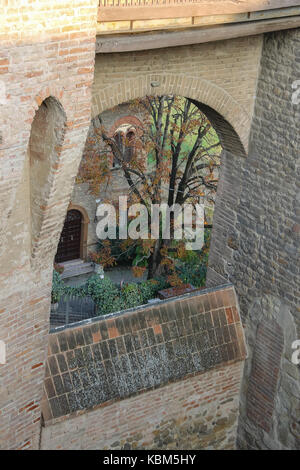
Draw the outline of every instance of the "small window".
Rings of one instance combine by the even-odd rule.
[[[133,156],[134,152],[134,144],[135,134],[134,130],[130,129],[131,130],[124,128],[126,129],[119,130],[114,134],[114,138],[117,145],[119,149],[122,154],[123,161],[129,163],[131,160]],[[120,165],[115,157],[114,158],[113,163],[113,167],[119,167]]]

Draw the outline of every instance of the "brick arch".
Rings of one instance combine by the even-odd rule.
[[[31,267],[37,267],[37,259],[43,260],[43,250],[47,244],[52,246],[46,251],[54,255],[59,237],[59,228],[46,237],[43,231],[43,227],[52,219],[63,221],[65,210],[70,199],[72,187],[72,179],[75,178],[82,154],[82,151],[86,137],[88,126],[87,122],[83,125],[78,126],[77,121],[81,119],[76,116],[76,110],[68,92],[56,86],[48,85],[37,91],[27,107],[23,123],[23,140],[28,143],[22,147],[18,155],[19,165],[14,170],[14,178],[7,188],[5,193],[7,201],[2,216],[0,230],[0,253],[5,244],[7,236],[6,234],[9,215],[15,203],[16,193],[22,177],[25,162],[28,157],[28,149],[33,123],[37,113],[42,103],[49,99],[54,99],[63,111],[65,119],[64,126],[64,141],[57,150],[57,157],[51,168],[51,183],[47,191],[47,197],[44,193],[44,202],[41,206],[42,217],[43,221],[39,225],[40,227],[37,234],[32,241],[31,260]],[[61,181],[61,177],[65,166],[69,166],[68,177],[68,181]],[[78,144],[79,140],[82,144],[82,148]],[[87,111],[87,121],[89,116]]]
[[[17,157],[20,163],[15,167],[11,166],[11,169],[13,169],[14,177],[10,182],[3,192],[5,194],[6,202],[2,213],[0,229],[0,256],[4,249],[7,238],[6,232],[9,216],[14,206],[17,189],[21,181],[25,162],[28,155],[28,148],[33,122],[40,105],[49,98],[53,98],[59,103],[60,103],[66,115],[66,133],[71,128],[73,123],[71,114],[68,109],[70,105],[68,102],[68,97],[64,95],[64,91],[56,86],[46,86],[39,90],[37,94],[33,96],[28,106],[24,115],[23,128],[22,132],[24,141],[28,143],[18,150]]]
[[[63,225],[65,213],[70,200],[74,179],[77,173],[88,129],[87,124],[78,126],[77,122],[79,118],[75,116],[75,109],[68,96],[65,92],[54,87],[46,87],[37,94],[30,111],[30,118],[26,121],[31,124],[30,130],[29,143],[35,117],[42,104],[50,100],[56,103],[57,108],[60,108],[61,112],[64,117],[63,129],[61,129],[64,138],[54,148],[52,154],[47,156],[51,162],[48,171],[46,183],[47,189],[43,191],[42,200],[37,208],[39,212],[39,221],[37,229],[32,232],[32,241],[31,266],[36,273],[40,270],[45,262],[45,258],[44,253],[47,253],[47,260],[52,260],[55,254],[60,235]],[[81,145],[77,144],[81,141]],[[50,225],[51,229],[47,229]]]
[[[149,75],[151,74],[128,79],[112,84],[108,87],[94,91],[92,102],[92,117],[95,117],[104,111],[124,102],[148,95],[174,94],[186,97],[199,104],[200,110],[203,106],[203,112],[211,114],[208,117],[215,126],[217,131],[221,133],[220,137],[225,149],[231,152],[234,150],[233,145],[239,141],[237,149],[239,154],[242,152],[245,156],[247,152],[251,120],[250,117],[244,109],[228,92],[211,82],[198,77],[181,74],[176,75],[172,74],[163,74]]]
[[[65,137],[65,133],[66,115],[60,102],[52,96],[48,96],[39,106],[32,122],[27,154],[30,170],[29,175],[30,197],[31,231],[31,262],[34,267],[41,252],[41,241],[45,239],[47,222],[49,222],[49,202],[55,181],[56,171],[60,157]]]

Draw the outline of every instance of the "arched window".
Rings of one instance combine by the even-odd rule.
[[[129,163],[134,155],[134,143],[135,139],[136,131],[131,125],[126,124],[119,127],[114,134],[114,138],[117,145],[122,155],[123,161]],[[113,163],[113,167],[119,167],[120,165],[116,158],[114,158]]]

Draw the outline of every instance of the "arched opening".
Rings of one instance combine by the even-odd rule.
[[[49,202],[59,158],[61,153],[65,132],[66,115],[60,103],[53,97],[48,97],[42,103],[36,112],[33,120],[28,149],[30,170],[30,197],[31,219],[31,257],[32,261],[38,257],[38,246],[46,240],[46,227],[44,228]]]
[[[205,115],[212,124],[220,140],[222,148],[222,152],[220,160],[219,178],[214,204],[208,263],[206,278],[206,287],[213,287],[222,284],[226,281],[234,282],[234,259],[236,251],[239,249],[239,231],[238,206],[241,195],[241,170],[243,167],[243,162],[247,155],[245,148],[239,135],[231,123],[227,120],[217,111],[211,107],[197,100],[190,99]]]
[[[129,163],[133,157],[134,151],[134,144],[136,133],[136,129],[130,124],[125,124],[116,129],[113,137],[122,155],[125,162]],[[113,158],[113,167],[118,167],[120,166],[116,158]]]
[[[205,210],[206,229],[211,233],[213,208],[216,198],[216,186],[219,178],[220,164],[219,158],[222,148],[222,159],[225,153],[234,154],[238,158],[245,157],[245,151],[240,139],[231,124],[212,108],[196,100],[169,94],[159,96],[146,96],[121,105],[122,110],[126,105],[133,115],[134,110],[141,120],[137,130],[132,122],[126,122],[126,117],[119,118],[110,130],[105,128],[105,119],[110,114],[108,110],[94,118],[94,122],[99,122],[98,151],[95,151],[95,140],[92,141],[94,147],[86,147],[83,159],[85,163],[83,180],[91,185],[89,189],[95,190],[95,197],[99,197],[97,184],[101,188],[102,180],[93,178],[97,173],[103,175],[109,168],[109,161],[113,161],[112,169],[120,171],[127,186],[123,188],[126,195],[133,193],[138,196],[137,186],[144,183],[148,177],[146,197],[150,195],[151,187],[161,187],[168,184],[166,175],[157,175],[151,179],[151,172],[155,171],[155,153],[157,149],[151,146],[151,140],[158,145],[160,139],[166,139],[168,143],[163,150],[165,154],[165,167],[169,166],[171,173],[172,162],[167,163],[168,156],[174,149],[178,142],[183,141],[183,145],[178,147],[178,155],[174,152],[174,168],[181,165],[182,170],[173,175],[174,179],[179,181],[182,176],[187,155],[191,155],[191,164],[187,171],[187,176],[182,183],[173,185],[165,202],[184,204],[188,197],[195,202],[194,194],[198,192],[207,204]],[[113,177],[105,184],[106,192],[105,202],[112,201],[117,192],[112,183]],[[134,151],[146,153],[146,165],[142,166],[141,161],[133,157]],[[159,117],[159,98],[165,98],[165,112]],[[194,146],[200,127],[203,144]],[[172,191],[184,193],[184,197],[171,197]],[[103,164],[105,158],[108,158],[107,170]],[[196,158],[192,157],[194,150],[199,154]],[[182,118],[188,120],[182,127]],[[154,103],[146,104],[149,97]],[[185,135],[189,133],[184,128],[190,129],[190,137]],[[127,169],[131,173],[130,178],[126,174]],[[123,169],[119,161],[120,157],[123,162]],[[202,181],[202,192],[200,188],[199,181]],[[144,253],[138,259],[145,259]],[[104,135],[100,134],[104,127]],[[180,135],[180,126],[183,133]],[[156,106],[154,112],[152,105]],[[209,132],[205,131],[206,125]]]
[[[114,118],[109,121],[109,110],[94,116],[77,178],[77,184],[83,186],[77,192],[76,204],[84,206],[83,190],[90,194],[85,199],[87,208],[94,208],[91,212],[93,223],[89,232],[95,231],[96,237],[88,246],[87,261],[94,263],[96,273],[103,272],[109,285],[104,285],[103,289],[112,289],[114,301],[104,305],[105,301],[95,297],[95,302],[99,311],[107,313],[139,305],[149,299],[162,299],[189,292],[196,289],[224,284],[230,279],[230,268],[236,250],[234,238],[229,238],[236,228],[240,188],[240,169],[245,155],[244,143],[231,123],[212,107],[186,95],[175,95],[167,92],[162,95],[147,95],[122,104],[122,113],[126,106],[131,110],[139,106],[143,111],[136,111],[141,123],[136,130],[133,123],[124,121],[125,117],[115,120],[116,107],[111,112]],[[178,244],[173,232],[168,243],[162,235],[152,237],[148,212],[146,219],[133,227],[136,234],[146,227],[147,236],[134,238],[129,232],[129,226],[135,217],[129,214],[129,207],[142,203],[146,207],[165,204],[169,207],[178,204],[182,211],[186,203],[193,206],[194,215],[198,203],[206,210],[206,201],[212,202],[214,209],[209,221],[204,211],[204,244],[187,248],[187,231]],[[113,205],[116,214],[114,234],[109,240],[98,235],[97,226],[106,216],[97,212],[102,203]],[[130,200],[127,206],[127,218],[121,228],[119,195],[126,195]],[[195,217],[186,224],[181,222],[184,231],[188,229],[195,235]],[[93,290],[102,282],[99,276],[95,282],[87,285],[93,299]],[[164,215],[160,214],[158,225],[161,235]],[[126,186],[114,187],[112,181],[119,183],[122,178]],[[128,239],[137,240],[143,238],[146,242],[130,244]],[[171,216],[170,230],[174,232],[175,217]],[[126,235],[120,236],[120,229],[125,227]],[[163,239],[163,243],[156,248],[157,239]],[[116,167],[113,163],[115,157],[117,162],[120,166]],[[134,151],[130,154],[132,141]],[[114,175],[121,175],[117,181]],[[92,205],[89,196],[94,198]],[[153,261],[154,253],[158,257]],[[105,123],[104,116],[110,124]],[[113,126],[111,122],[119,123]]]
[[[87,242],[89,218],[87,212],[84,208],[77,205],[70,204],[68,209],[63,228],[61,233],[55,258],[56,264],[78,259],[86,259],[87,253]]]

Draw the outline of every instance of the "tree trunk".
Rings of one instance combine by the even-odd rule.
[[[160,264],[161,260],[161,255],[160,250],[162,246],[162,240],[158,239],[155,244],[153,252],[150,257],[148,263],[148,279],[152,279],[155,277],[160,275],[161,268]]]
[[[156,277],[160,277],[169,275],[170,271],[167,265],[161,264],[163,257],[160,250],[165,247],[169,247],[170,243],[170,240],[157,239],[153,252],[148,261],[148,279],[152,279]]]

